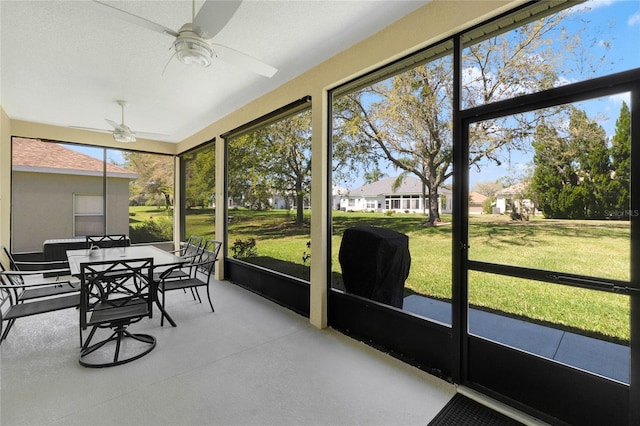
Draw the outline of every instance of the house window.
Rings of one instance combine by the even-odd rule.
[[[101,194],[97,195],[91,195],[73,194],[73,236],[100,235],[104,235],[104,208],[103,197]]]

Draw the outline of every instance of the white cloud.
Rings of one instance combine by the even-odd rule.
[[[630,94],[629,92],[625,92],[609,96],[608,98],[611,103],[619,108],[621,107],[623,101],[627,103],[628,106],[630,103]]]
[[[605,7],[609,6],[615,2],[615,0],[592,0],[585,2],[583,5],[584,7],[593,10],[600,7]]]
[[[628,20],[627,22],[629,26],[640,25],[640,13],[636,13],[632,15],[631,15]]]

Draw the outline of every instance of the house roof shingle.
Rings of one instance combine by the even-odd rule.
[[[411,195],[422,194],[422,183],[417,177],[409,176],[405,176],[400,186],[394,190],[392,190],[393,184],[397,178],[395,177],[388,177],[372,183],[364,185],[350,191],[350,196],[368,196],[391,195]],[[446,188],[440,187],[438,193],[450,193],[451,191]]]
[[[18,138],[12,138],[13,145],[12,160],[14,168],[48,169],[69,170],[67,171],[102,173],[104,165],[102,161],[98,159],[74,150],[67,148],[60,144],[56,143],[44,142],[36,139]],[[107,174],[112,175],[116,174],[118,175],[125,174],[134,177],[134,172],[113,164],[107,163]]]

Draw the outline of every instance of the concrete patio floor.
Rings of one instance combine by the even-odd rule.
[[[217,312],[212,313],[207,305],[194,302],[190,295],[179,292],[168,295],[167,308],[178,324],[178,328],[160,327],[160,316],[131,326],[137,331],[154,335],[158,345],[149,355],[128,364],[105,369],[87,369],[79,365],[78,311],[72,309],[18,320],[1,347],[0,380],[0,424],[5,425],[199,425],[426,425],[456,392],[455,386],[331,329],[319,330],[311,326],[307,319],[228,282],[214,282],[211,295]]]

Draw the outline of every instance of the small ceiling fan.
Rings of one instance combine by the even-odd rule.
[[[93,0],[95,4],[102,6],[102,10],[108,11],[118,18],[160,33],[175,37],[173,45],[174,55],[184,64],[203,68],[209,66],[215,58],[266,77],[271,77],[276,73],[277,69],[252,57],[231,48],[215,43],[210,43],[211,39],[222,30],[238,9],[242,0],[230,0],[222,1],[206,0],[196,16],[195,9],[195,0],[192,0],[192,22],[186,23],[177,32],[171,29],[98,0]]]
[[[73,128],[95,131],[112,134],[115,141],[120,142],[127,143],[136,141],[136,135],[152,137],[167,136],[162,134],[143,132],[135,132],[130,129],[131,128],[124,123],[124,110],[127,102],[123,100],[117,100],[116,102],[120,105],[122,113],[120,124],[112,120],[105,118],[105,121],[113,127],[113,130],[112,130],[75,126],[70,126]]]

